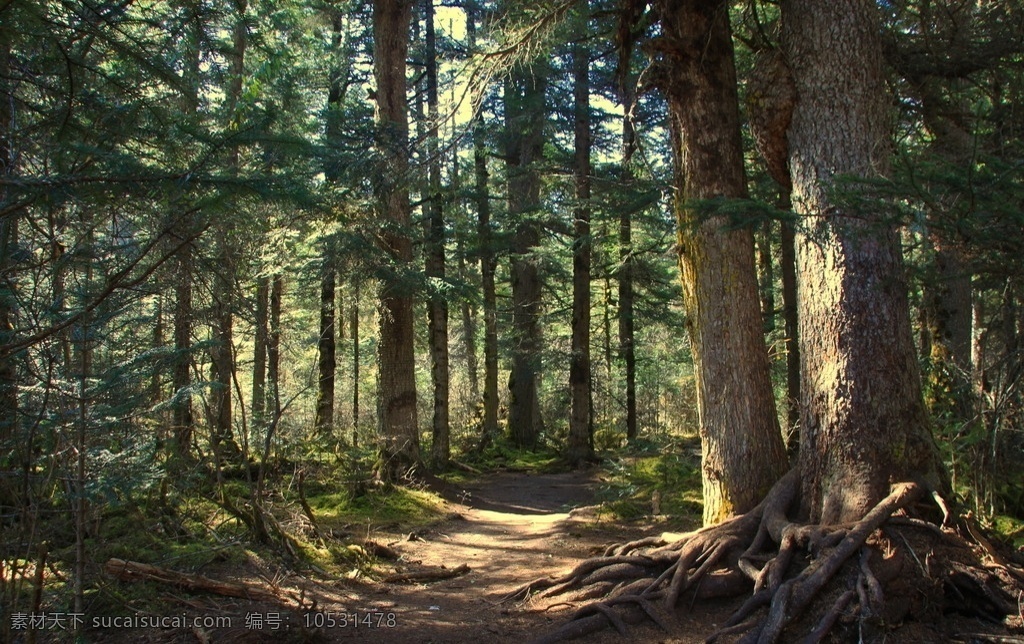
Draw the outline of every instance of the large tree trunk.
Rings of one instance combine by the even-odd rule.
[[[801,220],[797,238],[798,306],[802,380],[800,460],[803,508],[813,522],[834,523],[859,519],[887,495],[894,481],[923,479],[939,485],[939,467],[923,403],[911,331],[898,233],[870,203],[866,187],[836,184],[836,175],[873,178],[888,174],[889,161],[887,106],[876,8],[872,0],[842,0],[825,3],[808,0],[783,1],[783,40],[799,97],[789,134],[794,207]],[[862,207],[853,211],[853,199],[835,200],[836,190],[860,195]]]
[[[511,371],[509,379],[509,434],[514,444],[523,447],[535,447],[543,430],[538,393],[541,351],[543,347],[540,328],[541,290],[539,263],[535,253],[540,244],[540,225],[534,220],[541,203],[541,180],[536,164],[542,159],[543,143],[543,127],[546,120],[545,96],[548,71],[542,63],[537,62],[527,67],[517,68],[505,84],[506,144],[509,215],[514,221],[511,264],[513,346]]]
[[[374,67],[377,106],[378,144],[386,166],[381,173],[377,199],[381,246],[394,264],[394,271],[382,283],[379,296],[380,311],[378,412],[381,446],[380,474],[387,479],[397,478],[420,464],[415,373],[413,302],[409,285],[403,283],[403,272],[413,259],[412,245],[408,233],[412,221],[406,183],[408,179],[408,133],[406,83],[406,67],[412,0],[373,0]]]
[[[443,282],[446,275],[444,206],[441,191],[441,162],[438,141],[438,75],[433,0],[423,0],[425,27],[425,47],[427,116],[428,195],[425,206],[427,210],[426,258],[426,273],[428,278],[437,283]],[[434,291],[428,303],[428,328],[433,396],[431,463],[435,470],[446,469],[450,457],[450,385],[448,331],[449,307],[444,293]]]
[[[664,38],[662,53],[668,76],[665,83],[677,159],[679,238],[683,287],[698,387],[698,406],[703,453],[704,523],[712,524],[755,507],[786,468],[785,452],[777,420],[763,335],[754,258],[753,235],[749,228],[728,229],[730,218],[715,213],[711,198],[741,199],[747,196],[741,144],[735,69],[727,3],[720,0],[676,2],[658,2]]]
[[[573,276],[573,291],[569,385],[571,406],[567,447],[567,459],[574,468],[584,465],[593,455],[592,447],[590,330],[591,314],[591,257],[592,253],[590,187],[591,159],[589,49],[586,44],[580,42],[573,47],[575,125],[574,130],[575,155],[574,166],[577,205],[574,211]],[[580,19],[581,29],[577,36],[582,39],[589,31],[587,27],[588,6],[585,2],[580,9],[583,15]]]

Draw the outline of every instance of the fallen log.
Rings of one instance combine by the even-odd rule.
[[[104,563],[104,571],[109,575],[122,581],[152,581],[170,585],[188,590],[259,601],[265,601],[284,604],[301,608],[303,604],[300,598],[294,594],[280,589],[252,584],[211,579],[204,576],[179,572],[143,563],[113,558]]]
[[[383,583],[421,583],[444,580],[454,578],[468,573],[471,570],[467,564],[463,564],[455,568],[449,569],[444,567],[434,568],[398,573],[386,576],[382,580]]]

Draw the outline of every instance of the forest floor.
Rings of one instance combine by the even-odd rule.
[[[218,626],[185,625],[171,628],[93,629],[87,639],[94,642],[381,642],[397,644],[513,642],[523,644],[559,628],[580,605],[560,598],[522,602],[505,600],[514,590],[538,578],[565,573],[577,563],[603,551],[609,545],[680,528],[656,516],[629,522],[612,520],[597,498],[604,474],[599,469],[581,472],[553,473],[500,472],[484,474],[460,483],[438,482],[434,491],[445,499],[442,518],[408,533],[399,522],[361,529],[353,538],[369,549],[377,543],[388,558],[373,566],[373,579],[362,574],[341,580],[313,573],[288,572],[285,567],[250,555],[249,561],[214,564],[200,571],[205,578],[260,586],[280,596],[283,601],[255,601],[208,594],[191,594],[168,585],[161,598],[166,614],[201,619],[223,618]],[[739,605],[739,599],[720,602],[703,601],[677,612],[669,633],[650,623],[632,626],[626,639],[611,628],[587,638],[588,644],[632,642],[697,643],[716,631]],[[885,639],[890,642],[950,641],[947,637],[904,627]],[[463,565],[469,569],[452,578],[406,583],[385,580],[390,574],[451,573]],[[944,632],[978,632],[975,624],[959,624]],[[1024,641],[968,638],[954,641]]]
[[[253,557],[244,565],[215,564],[200,572],[206,578],[239,583],[261,583],[283,596],[299,599],[304,608],[283,608],[289,603],[257,602],[214,595],[189,594],[169,586],[163,597],[168,614],[204,620],[222,618],[221,625],[168,628],[94,629],[88,639],[97,642],[380,642],[399,644],[512,642],[525,643],[560,626],[578,606],[559,599],[523,602],[503,600],[515,589],[539,577],[565,573],[578,562],[603,551],[608,545],[660,533],[666,525],[656,518],[630,522],[613,521],[596,501],[601,471],[554,473],[497,472],[485,474],[463,483],[439,483],[446,511],[441,520],[408,534],[398,525],[375,528],[359,537],[387,547],[401,558],[377,566],[377,573],[445,572],[466,564],[470,570],[454,578],[416,583],[388,583],[360,578],[337,580],[282,572],[280,567]],[[730,615],[736,602],[700,605],[693,614],[680,613],[676,632],[666,633],[652,624],[632,627],[630,642],[700,642]],[[625,641],[612,629],[587,639],[590,644]]]

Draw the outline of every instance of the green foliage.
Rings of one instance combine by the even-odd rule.
[[[692,437],[684,440],[659,440],[639,439],[626,454],[608,460],[605,466],[608,472],[608,479],[599,492],[599,497],[614,515],[625,521],[653,515],[656,504],[660,515],[666,515],[673,526],[689,528],[700,524],[703,506],[702,502],[699,443]]]

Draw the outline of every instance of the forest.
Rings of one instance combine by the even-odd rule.
[[[1024,641],[1024,4],[1016,0],[533,0],[0,0],[0,633],[4,642],[83,641],[520,641],[669,633],[691,641]],[[448,534],[481,534],[486,510],[507,510],[504,527],[536,548],[536,568],[499,535],[489,556],[506,577],[435,544]],[[463,593],[452,631],[430,626],[433,587]],[[723,616],[683,628],[680,615],[723,597],[735,598]],[[366,598],[387,584],[404,584],[387,607]],[[250,607],[299,623],[286,636]],[[234,631],[187,620],[234,614]],[[335,627],[378,615],[366,636]],[[488,628],[466,625],[473,610],[497,620]]]

